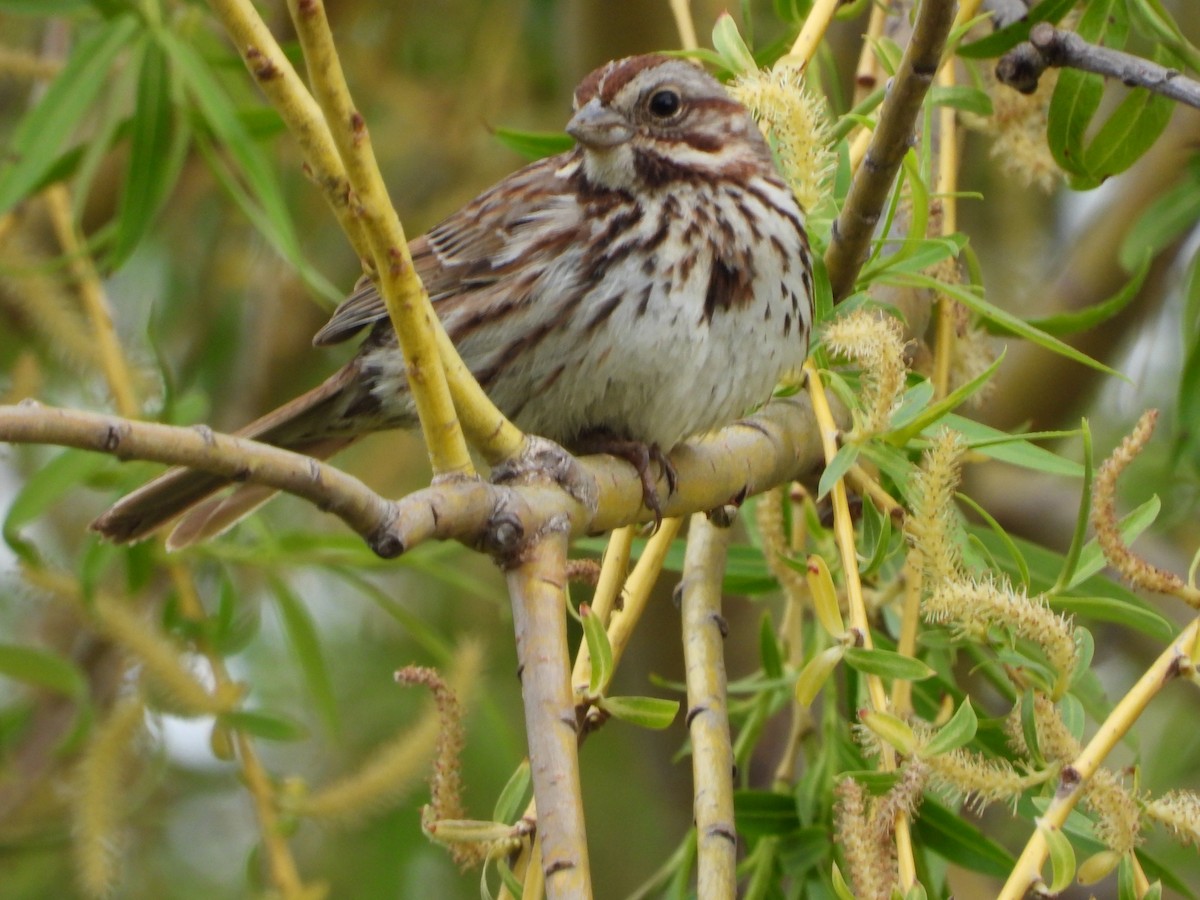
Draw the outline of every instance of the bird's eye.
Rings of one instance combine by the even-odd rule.
[[[655,92],[649,99],[648,108],[651,114],[660,119],[669,119],[678,113],[682,104],[681,97],[677,91],[670,89],[664,89]]]

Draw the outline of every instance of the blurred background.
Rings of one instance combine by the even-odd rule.
[[[333,520],[290,498],[279,498],[229,539],[194,552],[199,592],[206,606],[233,592],[243,644],[228,660],[232,676],[253,686],[253,703],[305,724],[308,736],[293,742],[258,741],[267,770],[319,786],[352,769],[423,714],[428,697],[393,683],[392,671],[411,663],[446,668],[467,641],[483,646],[482,668],[467,697],[466,800],[471,817],[489,819],[496,796],[525,752],[509,610],[501,579],[487,560],[455,546],[426,546],[395,563],[376,562]],[[491,129],[562,130],[576,81],[605,60],[680,44],[665,0],[341,0],[328,8],[349,79],[407,231],[416,236],[525,161]],[[148,414],[231,430],[323,379],[350,354],[348,346],[316,350],[309,344],[335,300],[303,281],[225,191],[201,152],[191,151],[157,225],[105,287]],[[1198,234],[1188,226],[1154,249],[1147,281],[1121,316],[1077,339],[1080,347],[1129,376],[1123,382],[1016,344],[1010,347],[997,388],[977,415],[1002,428],[1071,429],[1087,414],[1102,456],[1149,404],[1165,409],[1159,438],[1123,485],[1134,504],[1157,492],[1164,510],[1146,545],[1155,561],[1184,573],[1200,538],[1196,515],[1197,421],[1186,418],[1185,361],[1194,365],[1199,286],[1185,279]],[[1200,115],[1179,110],[1158,146],[1130,172],[1087,194],[1042,188],[999,164],[986,133],[965,136],[963,189],[984,196],[961,204],[961,224],[978,256],[991,301],[1027,317],[1082,308],[1113,295],[1130,276],[1121,249],[1147,209],[1196,179]],[[234,767],[210,752],[211,720],[155,714],[123,791],[121,898],[242,898],[260,886],[257,820]],[[94,342],[56,260],[60,252],[40,203],[19,207],[0,232],[0,399],[110,410]],[[690,824],[690,768],[682,717],[664,734],[609,722],[583,749],[584,789],[597,897],[626,897],[674,853]],[[0,678],[0,899],[74,896],[66,785],[78,735],[61,702]],[[292,843],[304,877],[329,881],[331,897],[478,897],[478,872],[459,874],[445,852],[421,836],[418,813],[428,791],[418,778],[396,800],[349,823],[298,826]],[[293,143],[248,83],[241,63],[197,6],[165,4],[171,17],[194,18],[192,38],[223,78],[271,155],[304,259],[332,285],[349,289],[361,270],[323,201],[303,174]],[[105,571],[107,590],[147,590],[169,608],[175,586],[150,564],[155,550],[134,550],[123,587],[85,525],[118,495],[158,470],[149,464],[97,463],[80,481],[20,531],[45,560],[74,572]],[[18,578],[15,554],[0,544],[0,641],[48,646],[80,663],[100,707],[120,691],[115,651]],[[1068,543],[1078,503],[1077,484],[1038,479],[996,466],[978,468],[967,490],[1014,532],[1060,548]],[[619,675],[618,691],[671,697],[682,672],[677,611],[667,577]],[[1159,701],[1138,746],[1147,788],[1200,787],[1200,730],[1172,725],[1186,698],[1180,684]],[[337,461],[386,495],[397,496],[429,482],[423,447],[415,435],[393,433],[364,440]],[[758,48],[796,33],[777,13],[804,4],[695,0],[692,5],[702,45],[726,6]],[[115,216],[127,162],[121,142],[97,159],[91,190],[78,203],[84,234],[94,234]],[[757,621],[776,596],[729,597],[731,680],[757,669]],[[844,112],[864,19],[838,22],[821,62],[835,113]],[[0,45],[27,52],[52,51],[70,31],[0,2]],[[0,518],[35,473],[61,453],[54,448],[0,447]],[[39,88],[0,59],[0,140],[5,140]],[[1133,643],[1104,649],[1105,677],[1125,685],[1161,648]],[[320,674],[297,662],[292,600],[306,608],[319,638]],[[283,3],[261,4],[277,36],[292,41]],[[1197,27],[1182,1],[1172,4],[1185,27]],[[116,88],[104,103],[129,103]]]

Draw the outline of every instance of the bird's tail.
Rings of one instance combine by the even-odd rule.
[[[117,502],[93,522],[90,528],[116,543],[131,543],[145,539],[181,515],[185,516],[168,537],[168,549],[180,549],[224,532],[276,494],[275,489],[255,484],[242,484],[229,495],[212,496],[233,481],[227,477],[193,469],[176,468],[168,471]],[[324,459],[353,442],[355,434],[329,434],[329,421],[336,421],[359,384],[357,365],[352,361],[319,386],[276,409],[235,433],[239,436]]]

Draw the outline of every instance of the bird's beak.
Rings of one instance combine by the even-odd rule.
[[[580,144],[590,149],[610,149],[627,141],[633,136],[633,129],[616,113],[601,104],[598,98],[593,98],[576,112],[566,127],[566,131]]]

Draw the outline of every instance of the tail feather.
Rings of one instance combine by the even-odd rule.
[[[274,495],[274,489],[252,484],[242,485],[228,497],[210,499],[211,495],[231,483],[230,479],[200,470],[176,468],[168,471],[117,502],[91,524],[92,530],[117,543],[131,543],[145,539],[183,514],[188,513],[168,542],[170,549],[177,549],[223,532]],[[354,387],[358,382],[358,367],[355,361],[344,367],[319,386],[271,412],[237,432],[236,436],[248,438],[324,459],[351,443],[356,435],[322,435],[321,426],[336,418],[336,411],[352,400]]]

